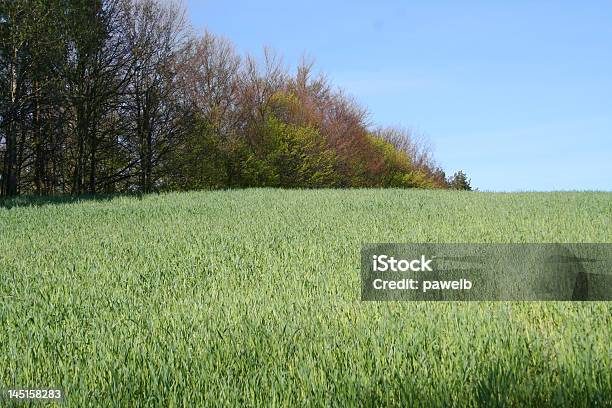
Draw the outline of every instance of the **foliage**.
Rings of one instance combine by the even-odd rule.
[[[189,28],[179,3],[156,0],[25,0],[0,2],[0,82],[4,91],[0,96],[0,195],[33,194],[89,194],[270,186],[300,188],[343,187],[398,187],[447,188],[444,172],[436,166],[426,145],[395,129],[369,130],[366,110],[341,91],[337,91],[323,75],[313,76],[312,63],[302,62],[292,76],[273,52],[265,50],[263,64],[250,56],[239,56],[229,41],[208,33],[196,36]]]
[[[471,191],[472,189],[470,182],[466,175],[463,171],[458,171],[448,180],[448,184],[450,189],[459,190],[464,190]]]
[[[262,132],[268,150],[266,156],[267,160],[274,166],[278,175],[278,187],[296,188],[331,187],[335,186],[337,182],[337,176],[335,170],[337,160],[334,151],[326,147],[324,138],[313,128],[288,124],[278,121],[274,116],[270,116],[265,123],[265,127]]]

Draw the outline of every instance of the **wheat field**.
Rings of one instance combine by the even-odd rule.
[[[584,192],[544,193],[495,193],[409,190],[297,190],[251,189],[246,190],[69,199],[18,198],[0,203],[0,389],[54,387],[64,389],[64,406],[496,406],[612,406],[612,304],[608,302],[360,302],[360,248],[366,242],[612,242],[612,193]]]

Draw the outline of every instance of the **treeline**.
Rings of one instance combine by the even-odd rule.
[[[211,34],[194,35],[180,7],[155,0],[0,0],[0,182],[2,195],[35,194],[85,194],[263,186],[284,187],[395,187],[462,188],[457,176],[448,178],[434,162],[428,149],[403,129],[369,129],[365,110],[331,85],[323,75],[313,75],[312,64],[303,62],[291,74],[274,54],[268,51],[259,65],[253,57],[238,55],[229,41]]]

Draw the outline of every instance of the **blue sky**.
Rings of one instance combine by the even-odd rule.
[[[612,1],[517,1],[507,2],[481,1],[292,1],[206,1],[187,0],[191,22],[199,30],[206,28],[233,41],[239,52],[260,55],[265,44],[282,54],[287,65],[295,65],[304,54],[315,58],[317,69],[326,73],[333,83],[343,88],[369,110],[371,122],[376,125],[395,125],[412,128],[425,135],[434,147],[435,156],[448,174],[463,168],[478,189],[496,191],[542,190],[612,190]]]

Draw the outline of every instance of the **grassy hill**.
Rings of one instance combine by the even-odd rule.
[[[404,190],[254,190],[184,193],[131,197],[103,197],[75,202],[70,200],[18,199],[0,204],[0,388],[27,387],[64,387],[68,406],[109,405],[131,406],[214,405],[399,405],[525,405],[610,406],[612,402],[612,304],[604,302],[567,303],[445,302],[360,302],[360,244],[367,242],[612,242],[612,193],[474,193]]]

